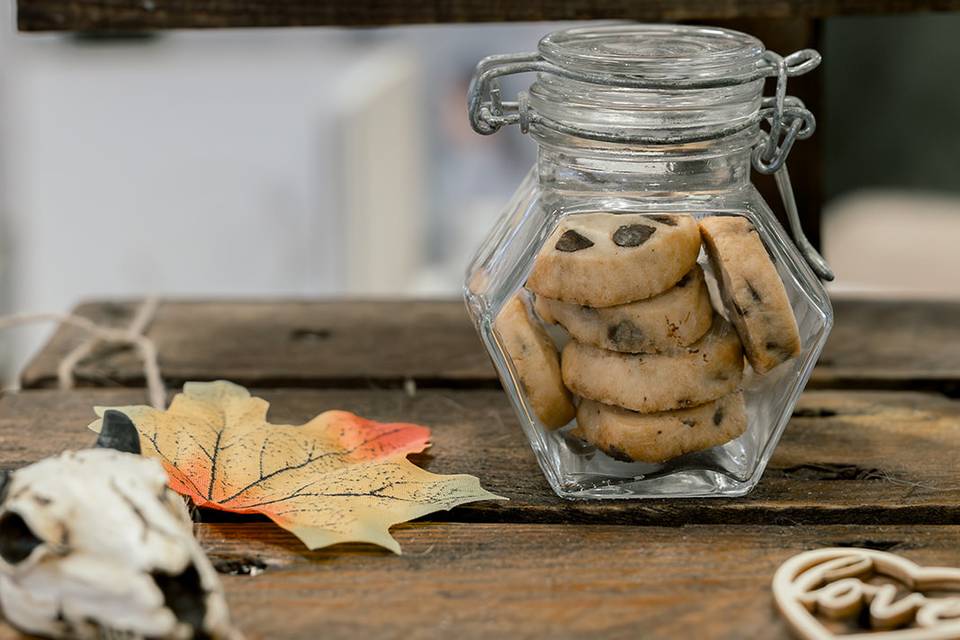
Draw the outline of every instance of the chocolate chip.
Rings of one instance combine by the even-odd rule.
[[[613,242],[618,246],[623,247],[636,247],[641,245],[647,241],[655,232],[656,228],[648,225],[638,224],[620,226],[612,237]]]
[[[687,419],[685,420],[681,420],[682,424],[683,424],[688,427],[692,428],[696,426],[696,421],[692,419]]]
[[[633,459],[621,448],[615,445],[609,445],[602,448],[605,454],[617,461],[626,462],[633,462]]]
[[[663,215],[648,215],[646,217],[657,222],[670,226],[677,226],[677,222],[675,216]]]
[[[767,341],[765,344],[765,349],[781,359],[782,360],[786,360],[792,358],[795,354],[794,350],[779,344],[779,343],[772,341]]]
[[[594,242],[573,230],[568,230],[562,234],[555,246],[556,250],[566,252],[574,252],[594,246]]]
[[[644,335],[642,331],[632,323],[625,319],[617,324],[609,326],[607,334],[608,340],[618,347],[626,349],[635,347],[644,342]]]
[[[716,409],[716,411],[713,417],[713,422],[715,426],[720,426],[723,421],[724,417],[724,412],[722,407]]]

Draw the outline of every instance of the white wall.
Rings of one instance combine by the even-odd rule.
[[[18,38],[8,47],[17,63],[6,66],[3,85],[3,223],[8,309],[65,309],[84,297],[137,296],[152,292],[171,295],[230,296],[314,296],[347,291],[354,263],[393,274],[392,286],[416,279],[418,255],[397,260],[389,253],[358,254],[363,246],[345,246],[345,187],[361,182],[375,187],[388,164],[421,167],[420,150],[410,145],[386,145],[378,166],[342,166],[343,130],[363,130],[363,113],[350,80],[368,58],[388,59],[411,74],[413,53],[393,41],[370,47],[337,33],[284,32],[178,33],[144,41],[86,42],[56,37]],[[391,214],[395,220],[422,216],[422,183],[415,179],[392,185]],[[364,227],[363,207],[352,206],[355,226]],[[393,95],[394,108],[412,100],[411,92]],[[378,125],[390,128],[390,112],[378,113]],[[366,87],[372,96],[379,94],[376,85]],[[405,122],[408,136],[418,131]]]
[[[558,25],[456,26],[369,30],[299,29],[175,32],[144,39],[92,40],[60,35],[15,34],[9,15],[0,35],[0,311],[66,310],[82,298],[137,296],[149,293],[177,296],[459,295],[464,266],[534,158],[534,144],[514,130],[485,138],[472,133],[466,120],[465,89],[473,67],[483,55],[534,48],[538,38]],[[13,357],[0,355],[0,364],[23,361],[47,330],[16,334]],[[518,89],[529,77],[507,86]]]

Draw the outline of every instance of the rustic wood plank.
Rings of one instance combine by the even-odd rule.
[[[367,546],[349,545],[308,553],[292,535],[267,524],[199,524],[198,537],[216,565],[229,569],[258,566],[260,575],[224,575],[228,600],[239,626],[250,638],[315,638],[320,628],[325,638],[569,638],[789,638],[788,630],[773,608],[769,584],[776,567],[796,552],[823,546],[868,546],[892,550],[925,565],[960,565],[960,527],[873,526],[780,527],[772,526],[688,527],[676,528],[611,526],[456,524],[404,525],[394,530],[405,551],[400,557]]]
[[[399,384],[411,378],[421,385],[498,387],[495,373],[461,301],[353,301],[349,302],[299,301],[250,301],[242,302],[162,302],[147,334],[157,343],[163,377],[176,386],[187,380],[228,379],[249,386],[317,386],[366,387]],[[132,350],[106,346],[77,367],[78,384],[98,386],[143,386],[142,366]],[[79,330],[64,326],[21,375],[24,387],[55,387],[57,363],[85,337]],[[138,304],[130,302],[97,302],[80,305],[74,312],[110,326],[127,327]]]
[[[834,300],[836,322],[829,340],[811,380],[811,386],[821,388],[921,389],[938,390],[954,397],[960,396],[960,302],[927,302]]]
[[[470,504],[430,518],[459,521],[559,523],[579,522],[659,525],[755,523],[760,524],[907,523],[960,524],[960,477],[956,473],[956,452],[960,443],[960,402],[928,393],[819,391],[806,393],[758,488],[744,499],[577,502],[559,500],[547,486],[502,392],[495,391],[424,390],[411,396],[399,390],[270,390],[254,392],[272,402],[271,421],[300,422],[325,409],[336,408],[351,410],[374,419],[412,421],[432,426],[434,446],[415,462],[437,473],[468,472],[478,476],[487,488],[511,500]],[[65,449],[89,446],[95,438],[86,429],[94,406],[144,402],[142,390],[84,390],[68,391],[30,391],[0,397],[0,468],[15,468]],[[209,512],[205,518],[224,518],[222,512]]]
[[[410,378],[422,387],[460,387],[499,388],[495,373],[460,301],[415,302],[196,302],[162,302],[148,334],[158,345],[163,375],[175,387],[188,380],[230,379],[247,386],[276,387],[397,387]],[[960,302],[896,302],[835,300],[835,327],[810,384],[812,388],[869,388],[937,390],[956,396],[960,391]],[[76,372],[78,384],[85,386],[143,386],[142,367],[130,349],[107,346],[80,364]],[[62,327],[25,370],[21,378],[24,388],[56,387],[56,364],[84,337],[75,329]],[[114,326],[126,326],[132,315],[135,303],[94,302],[78,306],[77,313]]]
[[[320,628],[325,639],[452,637],[466,639],[551,637],[556,639],[592,637],[657,638],[791,638],[786,627],[773,608],[769,584],[776,567],[794,553],[824,546],[863,546],[896,552],[923,565],[960,565],[960,526],[799,526],[657,527],[430,523],[401,525],[393,529],[405,552],[400,557],[368,545],[343,545],[311,552],[290,534],[269,523],[207,523],[196,525],[196,535],[221,575],[235,622],[247,638],[316,638]],[[0,640],[22,637],[0,623]]]
[[[454,2],[375,0],[18,0],[18,27],[24,31],[122,31],[182,28],[268,27],[324,25],[364,26],[420,23],[608,19],[627,19],[653,21],[671,21],[746,18],[826,17],[836,15],[960,10],[958,0],[785,0],[778,2],[763,0],[729,0],[725,2],[701,0],[567,0],[546,2],[539,0],[516,0],[512,2],[492,2],[481,0],[459,0]]]

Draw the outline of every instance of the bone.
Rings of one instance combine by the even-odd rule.
[[[219,577],[193,536],[192,524],[183,500],[168,488],[166,473],[157,461],[108,448],[97,448],[61,454],[12,472],[2,490],[4,498],[0,508],[0,604],[9,623],[25,632],[51,638],[92,638],[107,637],[175,639],[201,637],[232,640],[241,636],[232,626]],[[128,449],[132,443],[122,412],[105,421],[113,425],[101,442]]]

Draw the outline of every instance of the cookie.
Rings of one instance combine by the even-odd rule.
[[[588,400],[582,401],[577,411],[577,426],[573,434],[591,443],[614,459],[627,462],[636,461],[654,463],[664,462],[682,455],[720,445],[740,436],[746,429],[747,422],[743,394],[738,391],[711,402],[691,408],[654,413],[640,413]]]
[[[572,338],[580,342],[610,350],[632,353],[653,353],[689,345],[698,340],[710,329],[713,318],[713,310],[702,270],[698,264],[674,286],[664,293],[645,300],[604,308],[587,307],[539,296],[535,300],[535,310],[544,321],[561,325]]]
[[[696,221],[690,215],[656,215],[590,213],[571,215],[563,218],[536,258],[525,286],[538,295],[571,303],[593,307],[609,307],[652,297],[669,289],[693,268],[700,251],[700,235]]]
[[[642,412],[654,412],[689,407],[709,402],[732,392],[738,387],[742,377],[743,357],[740,341],[731,325],[717,315],[712,329],[700,340],[692,345],[663,354],[624,354],[572,341],[565,346],[561,359],[563,381],[572,392],[585,398]]]
[[[574,417],[575,411],[569,393],[563,384],[557,350],[554,344],[542,326],[532,318],[521,295],[517,293],[502,309],[495,322],[495,329],[499,336],[504,349],[512,361],[518,379],[533,410],[541,422],[549,428],[558,428],[566,424]]]
[[[737,216],[704,218],[700,224],[706,250],[731,320],[740,336],[747,358],[756,373],[763,374],[800,353],[801,344],[796,320],[781,279],[754,226],[745,218]]]

